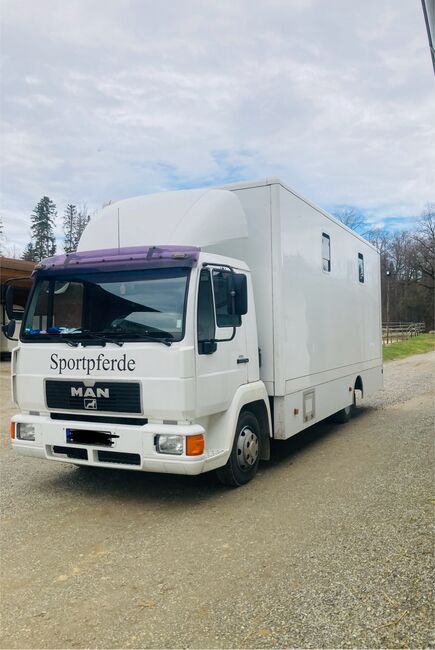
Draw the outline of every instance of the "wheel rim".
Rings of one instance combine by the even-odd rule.
[[[243,471],[246,471],[252,468],[255,464],[257,460],[259,451],[259,444],[258,437],[254,431],[248,426],[245,426],[240,432],[237,443],[237,460],[239,468]]]

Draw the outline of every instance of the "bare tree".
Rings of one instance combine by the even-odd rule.
[[[415,247],[415,264],[420,276],[420,283],[432,292],[434,290],[435,278],[435,204],[428,204],[420,217],[416,231],[413,235],[413,239]]]
[[[381,256],[381,261],[385,256],[386,252],[390,243],[391,235],[387,230],[383,229],[371,229],[366,233],[365,238],[377,249]]]
[[[371,233],[367,238],[379,249],[381,260],[382,312],[384,321],[424,321],[428,329],[434,329],[435,261],[435,212],[433,204],[428,204],[417,222],[415,230],[392,233],[385,232]]]
[[[345,225],[356,232],[363,236],[370,232],[370,228],[369,224],[364,216],[360,211],[353,207],[346,207],[334,213],[334,216]]]

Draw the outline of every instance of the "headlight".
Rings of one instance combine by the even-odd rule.
[[[17,423],[16,437],[21,440],[31,441],[35,441],[35,428],[33,424],[23,423]]]
[[[177,455],[183,454],[184,448],[184,436],[178,435],[158,435],[156,439],[156,448],[158,453]]]

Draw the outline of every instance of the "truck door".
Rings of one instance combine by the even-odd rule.
[[[207,267],[200,271],[197,299],[197,333],[196,358],[197,380],[197,412],[199,416],[221,412],[228,408],[238,387],[248,382],[248,365],[246,331],[242,317],[229,314],[228,289],[231,278],[231,271],[218,267]]]

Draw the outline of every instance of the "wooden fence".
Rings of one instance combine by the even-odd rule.
[[[384,345],[397,341],[407,340],[407,339],[425,332],[425,322],[390,322],[382,324],[382,339]]]

